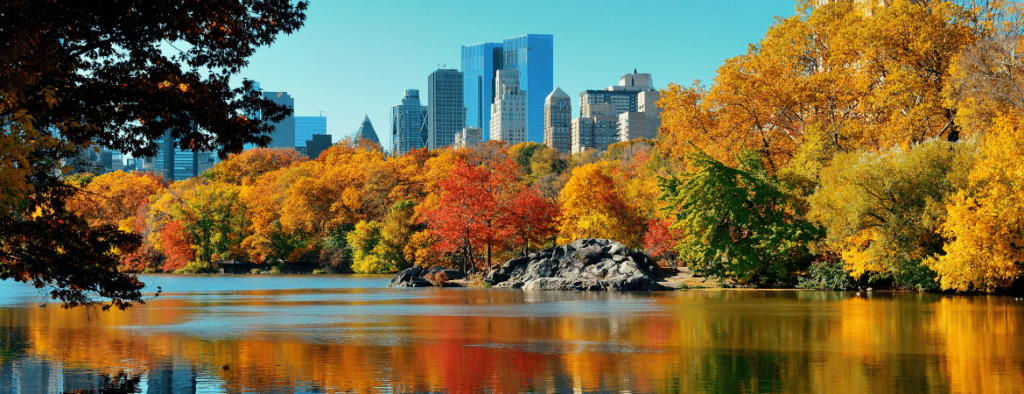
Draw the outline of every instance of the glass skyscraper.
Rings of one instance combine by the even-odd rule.
[[[317,134],[326,135],[327,134],[327,121],[326,117],[320,116],[295,116],[295,146],[305,146],[305,142],[313,140],[313,135]]]
[[[494,101],[495,96],[494,89],[494,78],[497,71],[502,69],[503,55],[503,48],[501,43],[483,43],[462,47],[462,68],[464,75],[464,105],[466,109],[466,127],[478,127],[482,129],[482,140],[489,140],[490,106]]]
[[[544,107],[546,96],[553,91],[553,35],[539,34],[529,34],[524,36],[506,39],[503,43],[503,54],[502,69],[519,71],[520,89],[525,90],[527,94],[527,142],[544,143]]]
[[[392,150],[397,154],[401,155],[412,149],[422,148],[426,146],[427,132],[427,107],[420,105],[419,90],[410,89],[405,91],[405,96],[402,100],[402,104],[392,107],[391,123],[392,143]]]

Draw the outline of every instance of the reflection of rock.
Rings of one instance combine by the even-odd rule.
[[[441,267],[433,267],[429,269],[425,269],[418,267],[411,267],[396,274],[388,285],[388,287],[428,287],[434,285],[426,278],[429,274],[433,279],[439,273],[444,273],[446,280],[456,280],[465,278],[466,274],[460,271]]]
[[[634,253],[620,243],[603,239],[580,239],[570,244],[534,253],[522,258],[510,260],[501,267],[499,273],[509,276],[505,281],[522,282],[524,290],[589,290],[634,291],[661,290],[667,289],[656,282],[660,277],[651,260],[643,253]],[[493,279],[501,278],[492,274]]]

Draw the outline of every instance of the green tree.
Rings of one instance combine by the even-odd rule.
[[[689,157],[695,170],[680,177],[661,178],[659,182],[663,192],[662,199],[669,203],[669,210],[675,214],[675,220],[671,228],[682,230],[682,239],[678,246],[682,260],[692,263],[696,271],[711,277],[725,278],[731,277],[742,283],[766,284],[781,279],[798,270],[805,269],[813,257],[809,245],[821,236],[821,229],[801,218],[803,204],[781,191],[779,181],[769,174],[757,152],[745,150],[736,156],[738,168],[732,168],[702,152],[692,153]]]

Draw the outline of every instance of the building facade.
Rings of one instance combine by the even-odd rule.
[[[291,149],[296,146],[296,124],[294,116],[290,115],[280,122],[274,123],[275,129],[271,143],[267,146],[270,148],[286,148]],[[294,99],[285,92],[263,92],[263,96],[277,104],[286,106],[294,110]]]
[[[563,155],[571,152],[571,145],[570,137],[572,112],[571,101],[570,97],[563,91],[559,88],[555,88],[555,90],[549,94],[545,100],[545,125],[544,144],[549,147],[554,149]]]
[[[462,47],[462,72],[464,73],[463,96],[466,109],[466,127],[480,127],[483,131],[483,136],[485,140],[489,139],[490,107],[494,100],[494,79],[496,71],[502,69],[503,55],[503,48],[501,43],[482,43]]]
[[[530,34],[522,36],[503,40],[503,60],[502,69],[519,71],[519,82],[527,93],[526,103],[527,107],[527,141],[541,143],[544,137],[544,102],[548,93],[553,90],[553,36],[542,34]]]
[[[483,142],[482,137],[482,128],[476,127],[468,127],[463,129],[460,133],[456,134],[454,146],[457,149],[471,148],[478,146]]]
[[[454,69],[439,69],[428,76],[428,107],[427,122],[428,126],[427,145],[428,149],[435,149],[447,146],[451,146],[454,142],[454,136],[465,127],[466,112],[463,97],[463,73]]]
[[[305,143],[305,152],[308,158],[312,160],[316,160],[322,152],[328,149],[333,145],[332,136],[324,134],[316,134],[312,136],[311,140]]]
[[[322,116],[295,116],[295,147],[304,147],[306,142],[312,140],[312,136],[315,134],[327,134],[327,118]]]
[[[621,77],[618,85],[609,87],[603,90],[588,90],[580,93],[580,115],[578,122],[574,120],[571,132],[571,153],[578,153],[588,149],[606,150],[607,146],[616,142],[627,141],[637,138],[656,139],[660,124],[661,111],[656,105],[661,93],[653,88],[651,74],[633,72]],[[605,126],[610,120],[614,125],[614,132],[609,135],[609,131]],[[596,133],[591,136],[586,133]]]
[[[527,100],[528,92],[521,90],[519,83],[519,72],[515,70],[501,70],[496,72],[495,85],[496,98],[491,107],[491,118],[490,125],[492,141],[503,141],[511,145],[528,141],[528,132],[527,128],[528,112]]]
[[[618,129],[620,141],[627,141],[639,138],[650,139],[655,139],[658,135],[661,123],[661,115],[662,109],[657,107],[656,103],[660,97],[660,92],[655,90],[640,92],[638,96],[638,107],[637,111],[626,112],[619,115],[619,122]]]
[[[136,163],[139,171],[156,173],[161,175],[169,181],[178,181],[201,175],[215,164],[214,155],[210,152],[200,152],[185,150],[176,147],[172,133],[168,131],[158,142],[158,153],[153,157],[138,159]]]
[[[420,105],[419,90],[410,89],[406,91],[401,105],[392,107],[391,122],[392,144],[392,151],[396,154],[401,155],[413,149],[427,147],[427,107]]]

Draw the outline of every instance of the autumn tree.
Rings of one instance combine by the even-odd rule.
[[[210,181],[228,183],[236,185],[250,185],[260,176],[266,173],[291,166],[294,164],[303,162],[307,159],[297,151],[289,148],[253,148],[238,154],[232,154],[225,160],[218,163],[202,175]]]
[[[906,149],[896,147],[883,152],[857,152],[838,155],[821,173],[819,188],[809,199],[810,209],[808,216],[827,230],[826,244],[841,256],[846,268],[856,278],[866,277],[870,280],[891,280],[897,288],[936,288],[935,275],[923,262],[941,252],[945,240],[938,231],[945,219],[947,198],[966,183],[966,174],[976,160],[976,145],[968,142],[952,143],[939,140],[932,140]]]
[[[508,160],[499,163],[494,167],[489,167],[485,164],[474,166],[463,160],[456,163],[455,167],[447,177],[440,183],[441,191],[437,207],[422,211],[422,220],[430,226],[431,233],[438,238],[434,248],[441,251],[457,251],[464,257],[464,269],[470,268],[490,270],[492,253],[504,247],[511,232],[509,216],[509,207],[512,201],[517,173],[515,163]]]
[[[630,247],[640,247],[642,231],[638,234],[636,230],[646,222],[626,200],[622,194],[618,183],[613,179],[612,170],[608,163],[593,163],[574,168],[571,173],[571,177],[559,195],[559,205],[562,213],[561,218],[559,243],[564,243],[583,238],[605,238],[622,242]]]
[[[977,13],[954,2],[897,0],[884,7],[872,7],[870,2],[835,1],[825,2],[801,1],[795,16],[778,20],[759,43],[751,46],[746,54],[725,61],[710,88],[699,83],[687,87],[671,84],[662,96],[662,136],[669,152],[678,158],[698,149],[729,165],[736,165],[735,154],[747,148],[758,153],[771,174],[785,167],[804,140],[813,132],[829,151],[844,152],[859,149],[886,149],[896,144],[905,145],[933,138],[961,139],[954,110],[942,96],[955,54],[978,39]]]
[[[944,254],[935,255],[927,263],[938,274],[942,288],[960,291],[976,290],[990,292],[1010,287],[1024,272],[1024,166],[1024,147],[1021,143],[1024,128],[1019,116],[1005,116],[996,120],[992,132],[986,137],[980,160],[970,171],[966,184],[952,196],[948,205],[948,218],[941,226],[941,234],[950,240],[943,247]]]
[[[513,246],[519,245],[518,251],[524,255],[533,250],[541,248],[548,241],[555,241],[554,237],[558,234],[558,220],[560,212],[556,204],[544,198],[538,189],[520,186],[514,193],[508,206],[508,226],[511,230],[511,242]]]
[[[128,173],[117,171],[93,177],[70,202],[70,209],[88,222],[92,226],[107,224],[113,225],[126,232],[135,232],[135,217],[140,207],[149,205],[151,196],[159,194],[164,186],[161,179],[151,175],[139,173]]]
[[[155,155],[159,139],[169,132],[179,147],[195,150],[237,152],[247,143],[268,144],[274,131],[272,122],[282,120],[292,110],[262,97],[249,80],[234,88],[228,85],[258,47],[271,44],[279,33],[289,34],[303,25],[306,4],[274,0],[203,2],[128,1],[103,4],[46,0],[16,0],[0,3],[0,36],[7,45],[0,55],[0,126],[5,130],[0,165],[0,201],[5,202],[0,221],[6,224],[0,232],[0,277],[54,288],[51,294],[70,305],[91,301],[90,292],[109,300],[107,306],[123,307],[141,299],[142,282],[117,270],[118,260],[109,254],[111,248],[129,252],[140,245],[138,236],[107,225],[91,227],[64,206],[76,192],[61,181],[63,163],[97,145],[143,157]],[[182,50],[163,51],[166,42]],[[248,116],[254,113],[262,113],[262,119]]]

